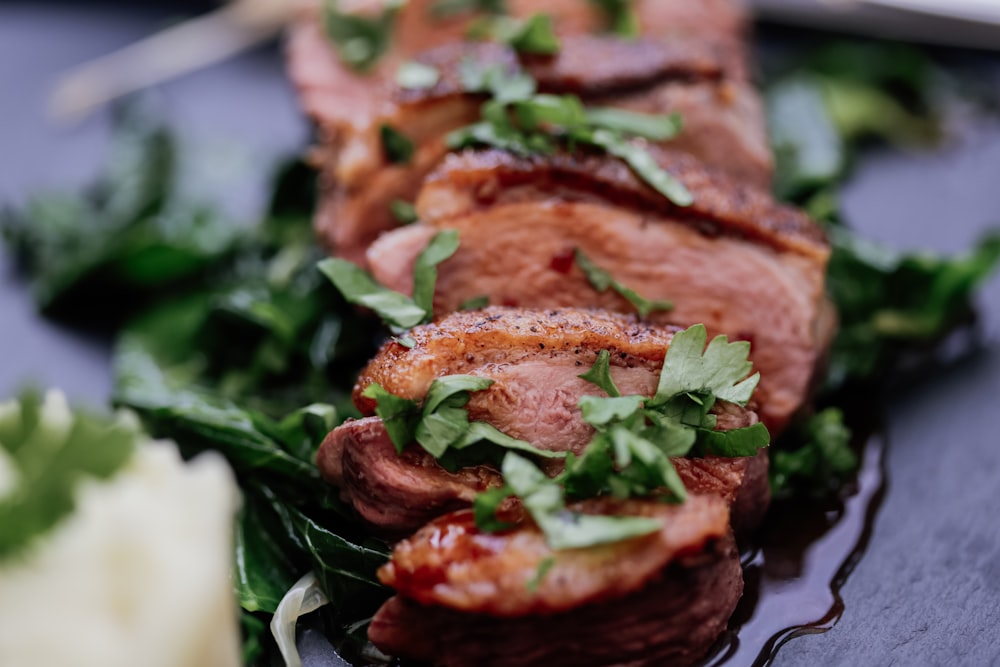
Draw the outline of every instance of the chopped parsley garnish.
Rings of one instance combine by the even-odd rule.
[[[341,60],[354,69],[364,71],[373,66],[389,47],[398,11],[405,4],[405,0],[385,0],[381,14],[372,16],[340,11],[338,0],[325,0],[323,4],[323,24],[327,37],[333,44]]]
[[[410,90],[418,90],[431,88],[437,84],[440,79],[441,75],[439,70],[433,66],[415,61],[408,61],[400,66],[396,74],[396,83],[402,88]]]
[[[583,396],[579,404],[584,420],[595,428],[595,434],[580,456],[568,455],[563,473],[551,480],[529,462],[509,452],[502,463],[506,488],[479,495],[476,501],[476,519],[482,530],[496,530],[507,527],[496,519],[496,511],[507,497],[518,496],[554,549],[573,548],[612,542],[652,532],[661,526],[655,519],[615,516],[583,517],[566,509],[566,501],[608,495],[618,498],[653,497],[672,502],[682,502],[688,494],[670,458],[709,453],[731,457],[752,456],[769,444],[769,434],[762,424],[726,431],[716,431],[716,417],[709,412],[718,399],[745,406],[759,380],[759,373],[748,377],[751,368],[748,342],[729,343],[725,336],[717,336],[706,348],[707,332],[702,324],[677,333],[667,350],[656,393],[652,398],[637,395],[623,396],[611,377],[609,351],[601,351],[591,369],[579,377],[602,389],[608,396]]]
[[[672,309],[673,305],[670,301],[660,300],[648,300],[613,278],[610,273],[598,266],[577,248],[575,252],[575,259],[590,283],[599,293],[605,292],[610,288],[633,305],[640,316],[645,317],[654,311],[667,311]]]
[[[126,462],[143,436],[137,421],[123,416],[114,420],[97,418],[70,410],[63,395],[57,392],[50,392],[43,399],[28,393],[20,399],[0,403],[0,527],[0,562],[25,550],[73,511],[77,484],[86,479],[108,479]]]
[[[677,114],[658,116],[607,108],[587,110],[576,95],[538,94],[536,81],[522,72],[511,73],[498,65],[485,67],[473,62],[463,63],[462,79],[466,92],[487,93],[492,97],[481,107],[481,121],[450,133],[447,140],[449,147],[455,150],[473,146],[492,146],[523,156],[552,154],[559,148],[571,150],[579,146],[600,150],[625,162],[638,177],[677,206],[689,206],[694,200],[687,188],[658,165],[641,140],[663,141],[673,136],[682,128]]]
[[[634,38],[639,35],[640,29],[638,17],[632,5],[632,0],[588,0],[604,14],[606,31],[623,38]]]
[[[418,220],[418,216],[414,204],[400,199],[395,199],[390,202],[390,211],[395,219],[402,225],[410,224]]]
[[[484,390],[493,385],[493,380],[469,375],[452,375],[435,379],[430,386],[423,402],[402,398],[392,394],[376,383],[366,388],[362,394],[377,401],[376,413],[382,420],[393,444],[400,453],[411,443],[416,442],[446,468],[452,470],[465,465],[486,462],[495,458],[482,451],[481,446],[520,451],[543,458],[562,458],[565,453],[539,450],[527,442],[508,436],[485,422],[470,422],[466,406],[472,393]],[[476,445],[480,447],[479,451],[465,451]]]
[[[436,18],[447,18],[465,13],[506,14],[507,10],[505,0],[436,0],[431,7],[431,15]]]
[[[437,278],[437,265],[452,256],[458,247],[458,233],[455,229],[437,232],[418,257],[414,266],[414,281],[413,296],[409,297],[379,285],[369,274],[351,262],[340,258],[327,258],[317,265],[320,271],[330,279],[348,302],[370,308],[377,313],[395,334],[429,321],[432,317],[434,288]]]
[[[473,297],[463,302],[459,306],[459,310],[476,310],[488,307],[491,300],[488,295],[478,295],[480,296]]]
[[[537,13],[524,20],[503,16],[493,16],[483,17],[474,22],[469,29],[469,38],[476,40],[490,40],[507,44],[520,54],[535,55],[554,55],[560,51],[560,43],[555,33],[550,15]]]
[[[415,148],[413,143],[410,139],[390,125],[384,123],[380,128],[380,134],[384,156],[390,163],[397,164],[402,164],[409,163],[412,158]]]

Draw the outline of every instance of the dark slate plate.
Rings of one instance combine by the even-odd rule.
[[[886,420],[888,487],[866,551],[841,589],[845,609],[838,623],[827,633],[794,638],[779,650],[772,663],[784,667],[812,665],[987,665],[1000,663],[1000,436],[992,420],[1000,408],[1000,280],[995,279],[982,291],[981,348],[946,368],[889,392]],[[150,32],[182,9],[135,11],[132,2],[116,8],[0,2],[0,206],[20,202],[30,191],[78,187],[91,176],[105,155],[109,118],[101,113],[74,128],[53,127],[44,117],[44,97],[58,72]],[[932,152],[906,153],[885,149],[865,159],[844,191],[847,219],[870,237],[900,248],[962,252],[986,229],[1000,225],[1000,117],[971,121],[945,146]],[[159,99],[170,117],[190,137],[238,145],[261,160],[303,147],[308,131],[282,75],[278,51],[272,47],[167,85]],[[110,387],[108,341],[59,327],[36,316],[27,289],[14,274],[9,258],[0,252],[0,395],[8,396],[26,383],[64,388],[77,403],[104,405]],[[972,66],[996,88],[1000,85],[1000,59],[951,53],[945,56],[960,67]],[[330,664],[320,647],[310,652],[312,665]],[[251,193],[244,207],[251,213],[260,203]]]

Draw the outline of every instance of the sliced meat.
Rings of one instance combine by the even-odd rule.
[[[505,433],[548,450],[581,452],[594,432],[583,420],[577,404],[583,395],[606,395],[598,387],[578,377],[591,368],[601,350],[609,350],[611,376],[623,394],[654,395],[663,361],[674,329],[645,323],[630,315],[578,309],[535,310],[516,308],[493,307],[483,310],[452,313],[439,322],[414,328],[409,334],[414,343],[411,348],[390,340],[359,375],[352,398],[362,414],[374,414],[375,402],[361,394],[373,382],[400,397],[422,401],[434,379],[446,375],[467,374],[489,378],[495,383],[484,391],[474,393],[467,407],[472,420],[486,421]],[[758,420],[752,411],[720,403],[713,411],[724,415],[718,426],[723,429],[748,425]]]
[[[323,32],[317,11],[304,12],[291,31],[288,48],[289,71],[307,112],[318,124],[320,142],[311,159],[321,170],[322,199],[315,222],[321,238],[334,252],[363,265],[365,248],[383,231],[397,226],[388,204],[395,199],[413,200],[422,181],[448,151],[443,140],[450,131],[479,119],[480,96],[463,94],[456,74],[460,63],[469,59],[524,69],[538,79],[542,92],[573,92],[593,103],[658,113],[678,112],[685,116],[686,127],[676,145],[753,182],[768,184],[772,167],[759,99],[746,82],[741,41],[735,38],[740,20],[728,2],[712,2],[711,14],[730,16],[718,29],[698,28],[694,16],[704,16],[704,10],[683,9],[681,2],[660,3],[668,7],[639,7],[652,38],[632,42],[591,34],[595,16],[586,3],[575,1],[546,6],[563,35],[561,52],[554,58],[519,60],[508,47],[461,42],[467,20],[450,20],[440,23],[427,19],[428,2],[412,2],[401,12],[398,44],[367,74],[359,74],[341,64]],[[443,74],[441,83],[428,91],[400,91],[394,77],[400,63],[413,57],[438,67]],[[380,126],[387,124],[405,133],[418,149],[409,165],[392,165],[385,160],[380,141]]]
[[[761,522],[769,506],[771,498],[768,474],[769,464],[768,451],[762,448],[756,456],[731,458],[717,456],[672,458],[674,465],[686,488],[692,493],[717,495],[729,504],[733,529],[738,541],[749,537]]]
[[[445,375],[470,374],[494,380],[492,387],[473,394],[468,406],[470,419],[487,422],[508,434],[547,450],[581,453],[593,435],[593,428],[583,421],[578,405],[583,395],[604,395],[598,387],[578,377],[592,366],[601,349],[611,352],[611,374],[622,394],[654,395],[672,329],[640,323],[632,316],[596,311],[567,310],[539,311],[494,307],[481,311],[455,313],[438,322],[411,330],[412,348],[389,340],[360,375],[353,398],[363,414],[374,414],[375,403],[361,392],[375,382],[397,396],[422,401],[434,379]],[[318,464],[326,479],[341,489],[342,496],[356,507],[363,518],[385,530],[404,533],[449,510],[468,506],[477,493],[501,483],[495,470],[485,466],[448,473],[420,448],[412,445],[399,458],[380,421],[370,418],[347,423],[332,432],[319,449]],[[678,471],[692,493],[715,493],[734,506],[731,512],[741,535],[756,526],[769,501],[766,452],[756,457],[731,459],[711,456],[701,459],[675,459]],[[754,411],[720,401],[713,407],[719,431],[741,428],[758,422]],[[561,471],[562,461],[552,460],[543,464],[551,475]]]
[[[338,487],[343,500],[350,503],[365,521],[386,534],[408,534],[431,519],[451,511],[471,506],[477,493],[503,485],[502,477],[497,471],[487,466],[467,467],[452,473],[441,467],[436,460],[419,447],[412,446],[398,454],[379,417],[348,421],[330,433],[318,451],[317,464],[325,479]]]
[[[508,533],[488,535],[477,532],[468,512],[444,516],[397,546],[390,562],[380,572],[381,579],[398,592],[376,615],[369,629],[370,640],[386,653],[452,667],[562,665],[584,666],[690,664],[702,657],[725,626],[742,592],[742,577],[737,553],[728,530],[725,506],[718,498],[693,496],[680,507],[630,501],[615,511],[663,518],[663,530],[651,536],[600,547],[552,552],[535,528],[527,526]],[[530,586],[543,560],[554,558],[553,566],[535,586]]]
[[[752,342],[752,359],[763,377],[757,398],[764,423],[776,434],[804,402],[825,341],[824,279],[829,248],[821,228],[799,211],[776,204],[767,192],[740,184],[680,153],[652,150],[659,163],[690,189],[696,203],[681,209],[641,182],[623,162],[601,155],[563,154],[527,159],[496,151],[469,151],[449,157],[424,186],[416,205],[422,222],[384,235],[368,251],[369,266],[379,282],[398,291],[410,292],[413,260],[435,232],[446,227],[460,231],[460,247],[453,257],[440,265],[434,311],[440,315],[456,310],[467,299],[487,295],[491,303],[537,308],[586,307],[630,312],[634,308],[614,291],[597,292],[573,260],[576,248],[622,283],[647,298],[673,301],[674,310],[649,316],[655,323],[703,323],[713,332]]]
[[[623,393],[653,395],[665,353],[675,330],[639,322],[634,316],[609,312],[566,308],[547,311],[516,308],[492,307],[484,310],[455,312],[436,323],[411,329],[412,348],[389,340],[360,374],[353,393],[354,403],[363,414],[372,414],[376,403],[361,394],[370,384],[377,383],[395,395],[412,400],[422,400],[434,380],[444,375],[467,374],[483,376],[495,380],[490,389],[474,394],[468,406],[471,417],[489,419],[493,425],[515,437],[529,439],[539,447],[560,450],[584,444],[592,431],[582,422],[577,404],[583,394],[602,395],[601,389],[578,377],[592,366],[601,350],[611,352],[611,375]]]

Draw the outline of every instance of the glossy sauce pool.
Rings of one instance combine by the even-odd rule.
[[[886,491],[885,456],[886,443],[882,433],[866,434],[859,454],[860,466],[855,482],[845,490],[840,500],[810,502],[798,498],[774,503],[755,538],[752,549],[743,554],[745,591],[727,630],[711,657],[703,664],[713,667],[724,665],[770,665],[781,645],[798,636],[822,633],[835,626],[845,609],[839,591],[867,548],[875,519]]]

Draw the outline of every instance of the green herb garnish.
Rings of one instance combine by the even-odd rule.
[[[368,16],[340,11],[338,0],[323,0],[323,24],[327,36],[333,44],[341,60],[350,67],[363,71],[372,67],[389,48],[397,14],[401,7],[405,4],[405,0],[385,0],[380,15]]]
[[[390,211],[395,219],[402,225],[410,224],[418,220],[418,216],[414,204],[400,199],[395,199],[390,202]]]
[[[462,302],[459,306],[459,310],[465,311],[466,310],[476,310],[486,308],[490,303],[490,299],[488,295],[478,295],[480,296],[473,297]]]
[[[348,302],[371,308],[396,333],[429,321],[433,314],[433,297],[437,274],[437,265],[452,256],[458,247],[458,233],[455,229],[437,232],[418,257],[414,266],[414,281],[413,296],[409,297],[379,285],[368,273],[351,262],[338,258],[327,258],[317,265],[320,271],[330,279]]]
[[[601,293],[611,289],[627,300],[634,307],[641,317],[645,317],[655,311],[667,311],[672,309],[673,305],[670,301],[660,300],[648,300],[613,278],[611,274],[598,266],[577,248],[575,252],[575,260],[595,290]]]
[[[19,399],[0,404],[0,485],[0,562],[23,552],[73,511],[77,485],[87,479],[106,480],[121,468],[144,438],[135,419],[121,416],[114,420],[97,418],[70,410],[62,393],[50,392],[42,399],[33,394],[26,394]]]
[[[473,461],[484,462],[491,460],[489,453],[481,451],[483,446],[491,446],[528,453],[543,458],[562,458],[565,453],[539,450],[527,442],[510,437],[485,422],[470,422],[466,406],[472,393],[484,390],[493,384],[493,380],[469,375],[453,375],[434,379],[422,402],[398,397],[385,390],[381,385],[372,384],[364,390],[363,395],[376,401],[376,413],[382,420],[393,444],[400,453],[410,444],[415,442],[450,470]],[[478,445],[480,451],[464,451]]]
[[[520,53],[539,55],[555,55],[560,49],[560,44],[555,34],[550,16],[546,14],[535,14],[526,20],[519,31],[507,41],[514,49]]]
[[[551,480],[529,462],[508,453],[502,464],[506,488],[479,496],[476,501],[476,520],[484,531],[507,527],[496,519],[495,512],[505,498],[513,495],[520,498],[554,549],[588,546],[629,538],[656,530],[660,524],[654,519],[613,516],[584,518],[566,510],[566,500],[608,495],[620,498],[655,496],[667,501],[682,502],[688,494],[670,458],[705,453],[734,457],[752,456],[769,444],[769,434],[762,424],[724,432],[715,431],[716,417],[709,412],[717,399],[726,400],[745,407],[760,377],[756,374],[749,377],[748,343],[729,343],[724,336],[717,337],[706,347],[707,332],[702,324],[677,333],[667,349],[656,394],[651,398],[636,395],[622,396],[610,374],[610,352],[601,350],[592,368],[580,377],[604,390],[608,397],[583,396],[579,404],[584,420],[595,428],[595,435],[579,457],[568,455],[563,473]]]
[[[431,15],[436,18],[446,18],[465,13],[507,14],[507,10],[505,0],[436,0],[431,7]]]
[[[402,64],[398,70],[396,76],[396,83],[402,88],[410,90],[418,90],[431,88],[437,84],[441,75],[438,69],[429,65],[415,61],[409,61]]]
[[[482,105],[480,122],[452,132],[446,141],[451,149],[488,145],[524,156],[551,154],[559,148],[572,149],[580,145],[599,150],[623,160],[637,176],[677,206],[690,206],[694,199],[684,186],[658,165],[646,149],[636,140],[649,139],[660,141],[673,136],[680,130],[681,124],[677,115],[654,116],[602,108],[588,111],[577,96],[537,94],[537,83],[523,73],[509,74],[501,66],[483,67],[473,63],[463,65],[463,84],[467,92],[487,92],[493,97]]]
[[[415,147],[413,143],[410,139],[390,125],[384,123],[380,128],[380,136],[382,144],[383,153],[387,161],[394,164],[402,164],[409,163],[415,151]]]
[[[606,30],[621,38],[633,38],[638,37],[640,30],[638,16],[632,6],[632,0],[589,0],[591,4],[604,14]]]

